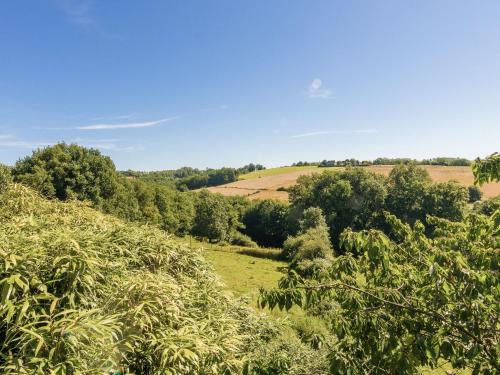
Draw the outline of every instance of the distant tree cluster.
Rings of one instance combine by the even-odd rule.
[[[292,166],[314,166],[320,164],[317,162],[311,162],[303,161],[300,161],[293,163]]]
[[[169,170],[146,172],[128,170],[120,173],[125,176],[140,179],[149,183],[153,183],[167,185],[176,188],[181,191],[200,189],[201,188],[221,185],[236,181],[239,175],[259,170],[265,169],[264,165],[251,163],[240,168],[233,168],[225,167],[218,169],[210,169],[202,170],[195,168],[187,167],[183,167],[176,170]]]
[[[237,169],[238,176],[239,175],[249,173],[266,169],[263,165],[251,163]]]
[[[336,160],[324,160],[319,163],[319,167],[339,167],[358,166],[367,166],[372,165],[372,162],[368,161],[360,161],[356,159],[352,158],[350,159],[340,160],[334,161]]]
[[[394,158],[380,157],[371,161],[369,160],[365,160],[361,161],[353,158],[342,160],[323,160],[319,162],[314,162],[300,161],[291,165],[296,166],[312,166],[316,165],[320,167],[336,167],[359,166],[382,165],[412,164],[423,165],[457,166],[469,166],[473,163],[469,160],[464,158],[441,157],[419,160],[408,158]]]
[[[388,178],[381,175],[363,169],[351,168],[335,173],[330,172],[300,177],[297,184],[289,189],[291,202],[293,206],[305,209],[312,207],[319,207],[325,216],[333,243],[338,248],[340,235],[347,227],[357,230],[369,228],[376,228],[383,229],[385,221],[382,214],[385,209],[411,225],[418,220],[426,224],[426,215],[432,215],[456,221],[462,220],[469,197],[468,189],[454,182],[438,183],[432,183],[428,174],[424,169],[414,165],[400,165],[396,166],[391,172]]]

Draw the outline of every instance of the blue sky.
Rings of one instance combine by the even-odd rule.
[[[97,148],[112,157],[119,169],[155,170],[187,166],[203,167],[240,166],[252,161],[275,167],[302,160],[391,157],[484,156],[500,149],[500,1],[382,1],[294,1],[284,0],[262,1],[169,1],[15,0],[0,3],[0,162],[11,164],[37,147],[63,140]]]

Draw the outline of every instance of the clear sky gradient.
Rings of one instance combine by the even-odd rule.
[[[483,156],[499,150],[500,140],[500,1],[417,0],[409,1],[302,1],[278,0],[268,1],[66,0],[15,0],[0,3],[0,161],[8,164],[44,145],[64,141],[95,147],[112,157],[119,169],[157,170],[185,166],[204,167],[239,166],[253,161],[272,167],[303,160],[391,157]]]

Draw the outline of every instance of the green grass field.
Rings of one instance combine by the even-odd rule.
[[[252,179],[261,177],[277,175],[290,172],[315,170],[319,168],[316,166],[286,166],[284,167],[270,168],[268,169],[257,171],[252,172],[239,176],[239,179],[242,180]]]
[[[250,304],[253,308],[258,309],[257,302],[260,288],[270,289],[276,287],[278,282],[283,275],[279,268],[286,266],[285,262],[256,257],[249,255],[239,253],[243,248],[233,246],[203,243],[191,238],[183,238],[178,241],[191,245],[192,248],[201,249],[205,257],[212,265],[224,284],[226,289],[236,297],[244,297],[249,298]],[[293,322],[303,318],[305,315],[302,309],[295,307],[288,312],[276,310],[264,310],[270,315],[276,318],[288,318]],[[445,375],[451,373],[459,375],[468,375],[471,371],[457,371],[451,372],[451,366],[444,362],[441,367],[432,370],[427,368],[421,368],[420,374],[437,375]],[[258,249],[264,252],[265,249]]]

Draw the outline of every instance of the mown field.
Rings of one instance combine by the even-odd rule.
[[[325,171],[338,170],[342,168],[320,168],[313,166],[307,166],[305,167],[281,167],[252,172],[241,176],[239,181],[233,182],[225,185],[210,187],[209,190],[213,192],[220,193],[227,196],[246,196],[252,199],[271,199],[288,200],[288,193],[282,190],[294,185],[299,177],[303,175],[309,175],[313,173],[321,173]],[[444,182],[454,180],[465,186],[472,185],[474,180],[471,168],[466,166],[462,167],[434,166],[423,166],[435,182]],[[500,194],[500,183],[496,182],[483,185],[482,190],[485,198],[493,197]],[[388,176],[393,167],[392,165],[378,165],[376,166],[362,167],[371,171]]]

